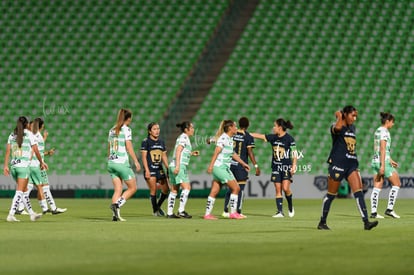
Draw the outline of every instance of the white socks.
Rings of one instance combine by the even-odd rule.
[[[49,185],[45,185],[44,187],[43,185],[43,193],[47,202],[49,205],[51,210],[54,211],[55,211],[57,207],[56,206],[55,202],[51,193]]]
[[[230,214],[233,213],[237,212],[238,196],[237,194],[231,194],[230,197]]]
[[[374,187],[372,192],[371,195],[370,199],[371,203],[371,213],[377,213],[378,204],[379,196],[381,189],[377,188]]]
[[[185,189],[184,188],[181,192],[180,199],[180,203],[178,211],[180,213],[185,211],[185,207],[187,202],[190,191],[191,190]]]
[[[178,193],[170,192],[168,198],[168,202],[167,215],[173,215],[174,208],[175,204],[175,201],[177,194]]]
[[[392,186],[392,187],[389,193],[387,209],[392,210],[393,210],[398,194],[400,187],[396,186]],[[370,201],[371,199],[371,213],[377,213],[379,197],[379,195],[381,191],[381,189],[377,188],[373,188],[373,192],[372,190]]]
[[[117,201],[116,203],[118,206],[118,208],[120,208],[126,203],[126,199],[121,196]]]
[[[10,216],[14,216],[16,211],[18,208],[20,203],[23,203],[23,192],[21,191],[16,191],[12,201],[11,207],[9,213]],[[24,207],[23,208],[24,210]]]
[[[208,196],[206,207],[206,210],[205,215],[210,215],[213,209],[215,201],[215,198],[211,198],[213,197]]]
[[[392,210],[393,210],[395,203],[395,202],[397,198],[400,187],[396,186],[393,186],[390,191],[389,194],[387,209]]]

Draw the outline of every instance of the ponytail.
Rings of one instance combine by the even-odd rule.
[[[24,130],[25,129],[26,129],[29,122],[28,118],[24,116],[22,116],[18,118],[16,126],[14,130],[14,134],[17,136],[16,139],[17,143],[19,148],[21,148],[23,142]]]
[[[32,132],[35,134],[41,129],[44,123],[43,119],[39,117],[35,119],[32,123]]]
[[[125,121],[132,117],[132,113],[130,110],[124,109],[120,109],[118,113],[117,120],[115,127],[115,132],[118,137],[119,134],[121,129],[124,124]]]
[[[180,129],[183,134],[185,131],[185,129],[189,129],[191,126],[191,122],[189,121],[185,121],[181,123],[177,123],[176,126],[177,128],[181,128]]]
[[[220,125],[215,135],[215,140],[219,140],[218,139],[223,133],[227,133],[230,127],[234,125],[234,121],[230,120],[224,120],[222,121],[221,121]]]
[[[393,121],[395,120],[394,115],[390,114],[392,113],[384,112],[380,112],[381,122],[383,126],[386,122],[387,121]]]
[[[285,121],[283,118],[280,118],[275,121],[277,125],[281,126],[284,132],[285,131],[287,130],[285,129],[293,129],[294,126],[293,125],[290,120]]]

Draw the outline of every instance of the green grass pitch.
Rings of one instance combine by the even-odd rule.
[[[206,199],[189,199],[187,210],[194,218],[173,220],[152,216],[149,199],[131,199],[122,209],[122,215],[128,222],[111,222],[110,199],[57,199],[58,207],[67,207],[69,211],[60,215],[46,215],[36,222],[30,222],[28,216],[18,216],[20,223],[9,223],[5,221],[12,199],[0,199],[0,252],[1,274],[354,274],[413,274],[414,221],[413,200],[401,199],[397,201],[396,212],[401,215],[401,219],[387,218],[379,221],[379,226],[371,231],[364,230],[353,199],[336,199],[333,203],[328,221],[331,231],[321,231],[316,229],[320,214],[321,200],[295,200],[295,218],[276,219],[271,217],[275,210],[275,200],[264,199],[260,200],[250,199],[245,201],[244,212],[249,218],[242,220],[221,219],[214,221],[202,220]],[[213,213],[218,216],[222,213],[223,199],[217,199]],[[386,206],[386,200],[380,200],[381,213]],[[40,211],[37,201],[32,199],[35,210]]]

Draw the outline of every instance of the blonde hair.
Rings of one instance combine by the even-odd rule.
[[[215,135],[215,140],[219,140],[218,139],[223,133],[227,133],[229,131],[229,127],[233,126],[236,123],[232,120],[225,120],[221,121],[220,125]]]
[[[114,128],[115,128],[115,132],[117,136],[119,135],[120,131],[126,120],[127,120],[132,117],[132,113],[130,110],[126,109],[120,109],[118,113],[117,120],[116,124]]]

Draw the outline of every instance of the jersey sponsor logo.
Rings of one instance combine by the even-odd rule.
[[[11,161],[11,165],[15,165],[21,163],[21,160],[19,159],[14,159],[12,160]]]
[[[332,170],[337,171],[344,172],[344,169],[336,166],[334,166],[333,165]]]

